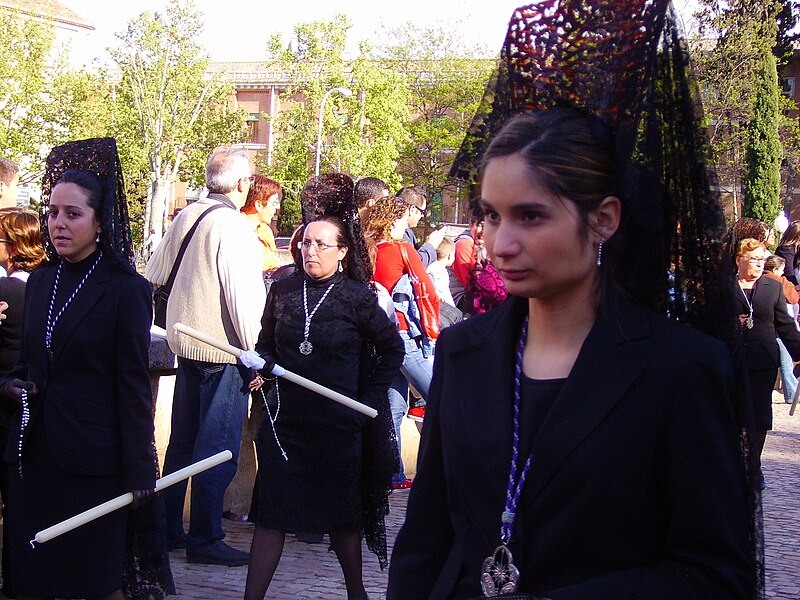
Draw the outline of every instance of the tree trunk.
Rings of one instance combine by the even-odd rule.
[[[150,196],[149,200],[150,208],[150,227],[155,230],[157,241],[161,239],[166,228],[166,224],[164,216],[166,209],[166,195],[169,188],[169,183],[165,181],[163,177],[157,176],[151,180]]]

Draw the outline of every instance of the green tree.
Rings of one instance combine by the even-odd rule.
[[[193,181],[200,180],[197,164],[200,156],[219,144],[243,141],[245,133],[244,114],[229,108],[229,98],[233,91],[223,77],[208,75],[208,60],[197,40],[202,39],[202,15],[191,0],[170,0],[164,13],[145,12],[130,21],[125,32],[117,35],[120,45],[110,52],[122,76],[117,88],[117,101],[134,108],[137,127],[136,141],[128,139],[128,143],[137,143],[146,151],[149,176],[144,215],[144,230],[154,229],[159,236],[163,233],[166,223],[166,196],[169,188],[179,175]]]
[[[365,176],[380,177],[392,186],[398,185],[397,164],[400,149],[408,137],[403,125],[409,119],[407,89],[401,76],[368,59],[369,46],[362,44],[355,59],[344,58],[350,21],[343,15],[338,15],[329,21],[316,21],[295,25],[293,43],[286,45],[280,36],[273,36],[269,43],[270,66],[288,74],[293,82],[281,97],[292,104],[276,116],[274,127],[283,134],[276,144],[270,165],[263,156],[259,164],[261,171],[280,182],[285,191],[284,202],[278,222],[279,233],[289,234],[299,218],[299,192],[314,172],[320,106],[325,93],[332,88],[346,88],[354,93],[349,97],[333,92],[325,103],[322,143],[320,150],[320,172],[344,172],[356,180]]]
[[[732,0],[726,4],[714,0],[700,0],[700,10],[696,15],[700,39],[693,44],[693,61],[696,67],[709,127],[711,145],[721,183],[732,191],[733,217],[739,218],[740,192],[746,169],[747,124],[751,121],[755,104],[755,92],[764,54],[774,48],[777,32],[776,16],[780,4],[774,0]]]
[[[748,125],[748,139],[746,157],[747,171],[744,183],[744,215],[766,222],[771,223],[781,210],[780,193],[781,176],[780,167],[783,156],[778,134],[779,126],[779,105],[778,100],[780,96],[775,55],[766,51],[757,85],[753,116]]]
[[[48,90],[51,68],[49,56],[55,37],[53,28],[50,24],[23,17],[13,11],[0,11],[0,46],[3,58],[0,62],[0,154],[17,161],[26,166],[38,166],[43,154],[43,147],[51,145],[53,130],[42,114],[49,100]]]
[[[386,68],[402,75],[409,90],[409,107],[413,116],[408,126],[409,140],[402,148],[398,169],[406,184],[420,185],[427,189],[431,210],[430,219],[437,220],[443,217],[453,219],[455,215],[442,213],[442,201],[446,193],[453,195],[459,190],[459,183],[448,177],[449,169],[479,104],[495,61],[485,58],[489,53],[485,47],[463,43],[452,27],[441,25],[421,29],[410,22],[387,33],[386,43],[380,50]]]

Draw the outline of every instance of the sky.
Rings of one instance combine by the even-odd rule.
[[[317,20],[327,20],[339,13],[347,15],[353,25],[348,41],[355,46],[362,39],[377,40],[382,29],[395,27],[410,21],[422,28],[439,24],[453,27],[465,39],[485,46],[493,52],[499,52],[505,37],[507,26],[515,8],[524,4],[525,0],[406,0],[392,3],[367,2],[363,0],[276,0],[259,2],[251,0],[195,0],[197,7],[204,14],[206,27],[203,45],[213,61],[253,61],[266,59],[266,42],[273,33],[281,32],[288,43],[294,24]],[[116,44],[114,34],[124,30],[128,21],[143,11],[162,11],[166,0],[133,0],[110,3],[106,0],[60,0],[95,26],[95,31],[72,36],[71,48],[72,60],[75,65],[88,64],[95,58],[106,57],[105,49]],[[673,0],[680,11],[694,0]]]

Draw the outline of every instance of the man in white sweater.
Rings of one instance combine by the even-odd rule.
[[[261,274],[261,254],[256,234],[238,210],[244,205],[251,183],[252,165],[243,150],[225,148],[211,153],[206,166],[206,185],[209,195],[181,210],[147,264],[145,277],[157,286],[166,283],[184,238],[199,217],[210,207],[219,206],[203,217],[191,239],[179,266],[167,307],[167,336],[169,345],[179,358],[173,402],[170,439],[164,462],[165,475],[223,450],[231,450],[234,459],[192,478],[190,522],[188,536],[184,533],[182,517],[186,490],[186,482],[168,488],[164,493],[167,517],[167,541],[170,549],[186,547],[188,562],[234,566],[247,564],[248,554],[226,545],[221,523],[224,494],[235,474],[247,402],[250,371],[230,355],[173,330],[175,322],[181,322],[240,348],[252,350],[257,339],[266,296]]]

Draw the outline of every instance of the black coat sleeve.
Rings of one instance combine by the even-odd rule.
[[[784,275],[793,285],[799,285],[794,271],[795,267],[796,248],[793,246],[787,245],[777,246],[775,253],[778,256],[782,258],[786,261]]]

